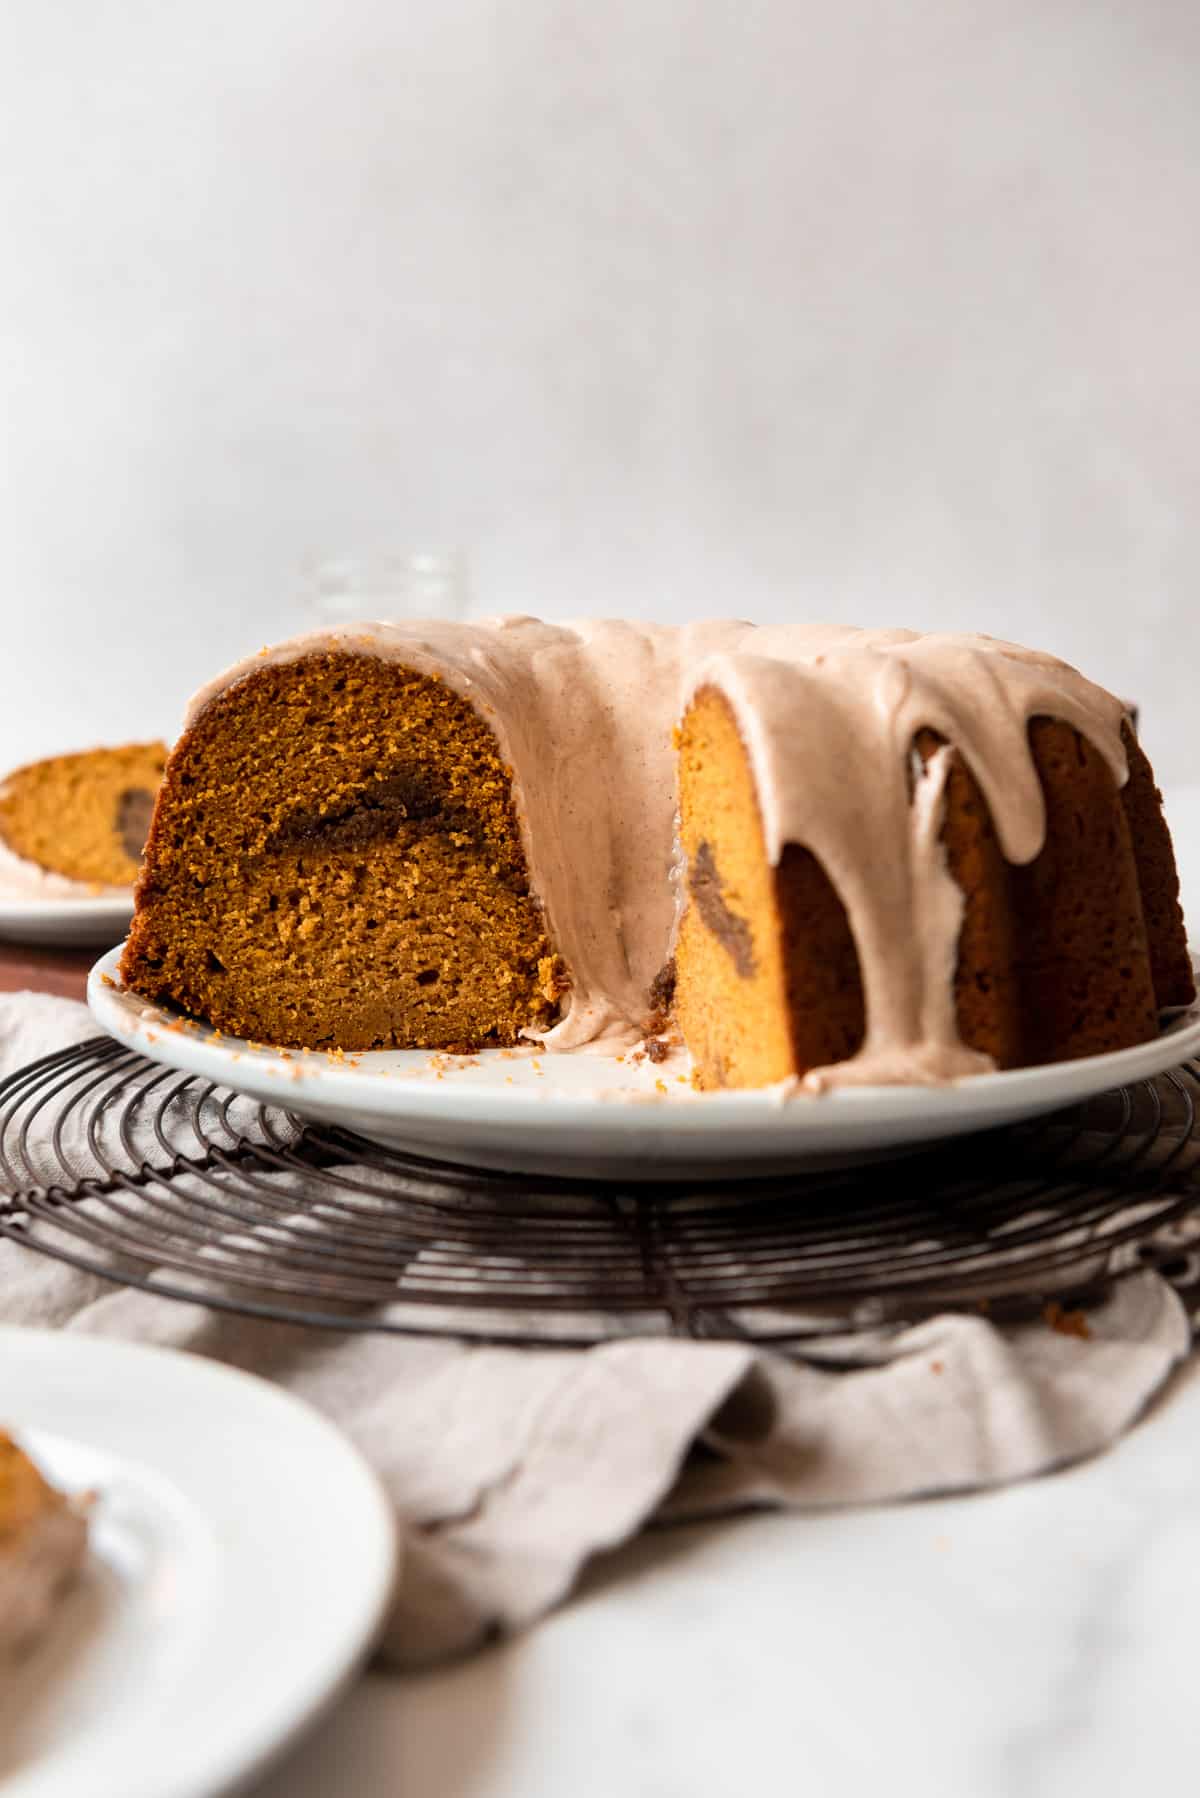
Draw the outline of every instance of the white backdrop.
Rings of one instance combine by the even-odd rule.
[[[479,609],[574,613],[806,615],[983,629],[1051,646],[1145,704],[1147,740],[1164,776],[1190,772],[1200,530],[1200,10],[1185,0],[735,0],[204,0],[42,0],[4,11],[0,64],[0,469],[3,491],[1,759],[172,727],[187,690],[233,655],[298,626],[299,569],[311,554],[457,544],[470,552]]]

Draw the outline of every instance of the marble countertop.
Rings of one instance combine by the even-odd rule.
[[[997,1493],[819,1516],[758,1516],[713,1527],[660,1532],[608,1557],[592,1571],[579,1598],[529,1635],[444,1672],[402,1681],[371,1675],[261,1787],[256,1798],[396,1798],[708,1798],[789,1791],[839,1798],[884,1792],[935,1798],[1119,1798],[1164,1787],[1200,1748],[1192,1633],[1200,1607],[1200,1368],[1193,1362],[1147,1419],[1105,1458]]]
[[[708,1798],[787,1791],[837,1798],[884,1792],[934,1798],[1114,1798],[1187,1784],[1184,1770],[1200,1751],[1200,1707],[1190,1642],[1200,1608],[1200,1364],[1189,1364],[1147,1416],[1109,1455],[1045,1478],[989,1494],[822,1515],[759,1515],[712,1526],[656,1532],[597,1562],[574,1601],[529,1634],[460,1665],[413,1679],[368,1675],[255,1792],[253,1798],[396,1798]],[[1168,794],[1189,916],[1200,917],[1200,786]]]

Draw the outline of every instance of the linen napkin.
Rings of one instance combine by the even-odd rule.
[[[566,1597],[589,1557],[626,1539],[649,1522],[719,1517],[755,1505],[807,1508],[877,1502],[992,1485],[1041,1473],[1105,1448],[1132,1424],[1190,1348],[1189,1320],[1177,1292],[1154,1271],[1133,1272],[1088,1312],[1086,1333],[1063,1333],[1040,1321],[1000,1327],[982,1315],[942,1314],[888,1337],[877,1332],[823,1341],[819,1355],[802,1360],[740,1344],[635,1336],[587,1349],[478,1347],[443,1337],[337,1333],[257,1321],[120,1287],[0,1239],[0,1320],[138,1340],[203,1354],[278,1382],[334,1419],[376,1467],[404,1524],[407,1547],[381,1650],[395,1667],[414,1668],[462,1653],[500,1632],[522,1628]],[[0,1076],[96,1032],[85,1007],[43,994],[0,995]],[[300,1177],[280,1175],[280,1192],[305,1206]],[[89,1150],[82,1137],[70,1154],[85,1172]],[[251,1129],[256,1109],[247,1103],[242,1118]]]

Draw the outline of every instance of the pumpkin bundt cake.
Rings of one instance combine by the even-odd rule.
[[[87,1525],[84,1516],[61,1494],[53,1488],[12,1439],[0,1430],[0,1676],[5,1660],[31,1644],[47,1624],[57,1601],[80,1569],[86,1549]]]
[[[703,1087],[931,1081],[1126,1047],[1154,1036],[1160,1011],[1195,997],[1172,851],[1155,782],[1122,703],[1058,660],[985,637],[705,622],[678,630],[614,622],[559,626],[513,617],[486,623],[375,625],[300,637],[236,666],[196,697],[158,798],[121,973],[127,986],[239,1036],[304,1048],[478,1048],[532,1040],[551,1050],[628,1045],[677,1021]]]
[[[166,745],[158,742],[92,749],[36,761],[9,774],[0,784],[0,889],[46,895],[79,895],[106,889],[130,889],[135,882],[166,757]]]

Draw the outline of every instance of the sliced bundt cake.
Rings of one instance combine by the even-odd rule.
[[[703,1088],[765,1085],[791,1076],[863,1082],[946,1077],[976,1071],[1068,1059],[1133,1045],[1156,1034],[1159,1011],[1195,997],[1169,838],[1147,760],[1130,735],[1124,740],[1131,773],[1123,787],[1089,738],[1063,720],[1035,715],[1026,726],[1024,756],[1035,771],[1044,815],[1037,853],[1024,863],[1007,859],[991,811],[967,760],[944,736],[924,726],[911,734],[911,755],[896,762],[876,750],[831,774],[835,789],[823,800],[824,827],[794,823],[774,857],[765,833],[751,758],[726,695],[711,685],[697,693],[680,730],[681,835],[687,871],[687,897],[676,950],[675,1009]],[[886,795],[886,775],[871,783],[870,766],[899,768],[905,791]],[[840,889],[828,871],[848,853],[859,873],[845,872]],[[1017,786],[1016,763],[1000,786],[1012,796]]]
[[[634,1043],[673,1009],[703,1086],[934,1080],[1128,1046],[1154,1035],[1160,1010],[1194,996],[1171,848],[1155,783],[1120,702],[1056,659],[983,638],[711,622],[678,630],[610,622],[557,627],[521,617],[477,624],[375,625],[296,639],[230,670],[195,700],[158,801],[122,972],[126,985],[236,1034],[291,1046],[476,1048],[533,1038],[552,1050]]]

